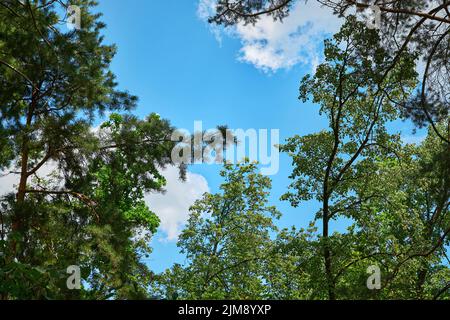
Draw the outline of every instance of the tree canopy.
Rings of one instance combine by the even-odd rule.
[[[104,26],[92,0],[56,1],[0,0],[0,174],[17,176],[17,186],[0,196],[0,299],[225,299],[311,299],[324,300],[347,299],[450,299],[450,125],[448,97],[448,62],[450,15],[448,1],[387,1],[315,0],[345,19],[338,33],[324,42],[324,58],[311,75],[303,76],[299,88],[299,99],[304,105],[309,99],[317,108],[326,125],[322,130],[289,138],[278,147],[290,160],[289,182],[279,199],[299,211],[308,201],[318,205],[308,226],[281,228],[279,222],[283,212],[273,205],[272,180],[260,173],[258,163],[246,159],[236,164],[224,162],[220,175],[221,183],[216,192],[208,192],[193,203],[177,244],[184,260],[159,273],[153,272],[144,260],[152,253],[151,242],[161,223],[158,213],[151,210],[144,196],[151,192],[163,192],[167,182],[162,171],[168,166],[178,166],[181,184],[186,176],[187,163],[174,163],[172,158],[177,142],[172,138],[177,129],[155,112],[141,118],[133,114],[139,98],[120,89],[110,67],[117,47],[103,43]],[[268,0],[236,1],[216,0],[216,12],[209,22],[229,27],[241,23],[257,23],[261,16],[268,15],[281,22],[301,0]],[[421,143],[409,144],[389,129],[391,122],[410,118],[417,128],[427,127],[427,136]],[[382,22],[378,29],[370,28],[350,10],[367,10],[374,4],[381,10]],[[69,5],[80,7],[82,27],[70,30],[63,27]],[[217,143],[226,150],[231,144],[218,143],[215,136],[195,132],[206,140],[199,145],[186,147],[197,157],[211,143]],[[82,280],[79,290],[69,289],[67,269],[71,266],[79,266]],[[379,282],[375,288],[369,286],[369,277],[373,270],[379,271]],[[336,230],[337,221],[346,221],[345,230]],[[219,126],[217,132],[227,137],[227,126]]]
[[[95,1],[81,0],[72,3],[81,7],[83,27],[79,30],[63,30],[58,24],[67,2],[2,1],[0,6],[1,90],[1,170],[19,174],[20,179],[16,192],[2,196],[1,205],[2,227],[1,249],[5,254],[0,258],[2,262],[0,292],[8,298],[79,298],[127,298],[144,296],[150,272],[140,258],[150,252],[149,238],[159,225],[159,219],[143,202],[144,191],[161,190],[165,182],[159,171],[170,162],[170,153],[174,143],[169,140],[173,127],[154,113],[142,121],[127,113],[136,106],[137,97],[118,90],[115,78],[109,67],[116,50],[114,46],[103,44],[102,30],[105,26],[99,19],[100,15],[91,12]],[[65,289],[66,268],[71,265],[79,265],[89,290],[76,292]],[[94,118],[107,112],[116,112],[99,128],[93,128]],[[42,168],[48,166],[54,170],[51,176],[41,176]]]

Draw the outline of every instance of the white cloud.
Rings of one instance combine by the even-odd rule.
[[[214,14],[216,0],[200,0],[197,9],[197,16],[203,21],[207,23],[208,18]],[[208,24],[208,26],[209,30],[213,33],[216,39],[219,43],[221,46],[222,42],[222,34],[221,29],[217,26],[213,24]]]
[[[164,232],[166,236],[165,240],[169,241],[173,241],[177,240],[183,226],[187,222],[189,215],[189,207],[206,192],[209,192],[208,184],[205,178],[201,175],[188,172],[186,181],[181,183],[177,167],[168,167],[163,173],[167,181],[166,192],[165,194],[154,193],[146,195],[145,199],[150,209],[156,213],[161,220],[160,230]]]
[[[321,45],[326,37],[337,32],[343,20],[332,14],[331,10],[321,7],[317,1],[310,1],[306,3],[299,1],[297,5],[291,10],[290,15],[281,22],[275,21],[269,16],[264,16],[254,25],[248,25],[240,24],[233,28],[226,31],[227,34],[240,38],[242,45],[238,58],[240,61],[252,64],[257,68],[267,72],[274,72],[280,69],[288,69],[300,63],[310,67],[314,69],[321,60],[322,52]],[[205,19],[213,13],[214,0],[200,0],[198,14],[200,18]]]
[[[1,197],[6,194],[13,191],[16,184],[17,185],[18,183],[18,175],[14,174],[10,174],[3,172],[1,173],[0,174],[0,197]]]
[[[15,191],[19,183],[20,175],[15,173],[11,173],[11,169],[0,172],[0,198],[8,193]],[[55,178],[55,172],[57,175],[57,165],[53,162],[49,162],[44,165],[38,170],[37,175],[41,178],[46,179]],[[53,180],[54,182],[58,182],[54,179]],[[30,179],[34,179],[31,176]]]
[[[208,184],[205,178],[201,175],[187,172],[185,183],[179,180],[179,170],[175,167],[169,166],[162,172],[167,181],[164,194],[158,193],[150,193],[145,195],[145,200],[150,209],[158,215],[161,220],[160,230],[164,232],[166,236],[165,240],[170,241],[177,240],[183,226],[186,223],[189,216],[189,207],[206,192],[209,192]],[[9,173],[10,170],[0,171],[0,198],[8,193],[15,191],[19,183],[20,175],[13,173]],[[46,179],[53,177],[57,171],[57,166],[55,162],[50,162],[41,167],[37,173],[39,177]],[[102,129],[98,126],[91,130],[100,134],[108,129]],[[136,237],[143,237],[145,233],[139,232]]]
[[[179,175],[177,167],[169,167],[162,172],[167,180],[166,192],[164,194],[156,193],[147,194],[145,197],[146,202],[151,209],[158,215],[161,220],[161,224],[160,229],[167,235],[165,240],[172,241],[177,240],[183,226],[186,223],[189,216],[189,207],[206,192],[209,192],[209,187],[205,178],[201,175],[187,172],[187,180],[183,182],[179,180]],[[8,193],[14,191],[19,182],[19,175],[5,172],[0,172],[0,197]],[[49,164],[42,167],[39,173],[39,177],[46,177],[55,170],[55,164]]]

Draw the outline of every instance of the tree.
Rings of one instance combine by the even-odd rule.
[[[216,194],[206,194],[191,207],[189,220],[179,239],[178,245],[182,253],[186,255],[186,265],[175,265],[157,278],[155,285],[155,292],[170,299],[176,298],[187,299],[260,299],[267,296],[265,281],[265,270],[264,266],[271,255],[271,233],[277,230],[272,219],[280,216],[279,212],[273,207],[268,205],[268,197],[271,184],[270,179],[256,172],[256,164],[246,162],[237,165],[225,164],[224,169],[221,174],[225,181],[220,187],[221,192]]]
[[[108,68],[116,50],[114,46],[104,45],[101,33],[104,25],[92,11],[95,1],[85,0],[70,1],[81,9],[81,30],[64,30],[59,24],[69,2],[60,1],[0,1],[0,133],[0,171],[10,171],[20,176],[17,191],[1,198],[1,223],[0,292],[2,298],[18,299],[31,298],[145,298],[150,271],[140,261],[140,257],[149,253],[148,240],[160,222],[142,201],[144,192],[161,190],[165,182],[160,173],[161,168],[170,163],[170,153],[174,144],[170,139],[173,129],[168,122],[153,114],[143,121],[126,113],[136,106],[137,98],[117,89],[116,78]],[[72,265],[80,265],[85,287],[80,291],[69,291],[66,287],[66,268]],[[121,115],[114,113],[100,129],[93,129],[94,118],[107,112],[126,112]],[[42,168],[54,167],[53,174],[46,177],[42,175]]]
[[[291,191],[285,194],[281,199],[288,200],[295,208],[300,202],[313,199],[321,203],[321,208],[316,217],[322,224],[320,243],[324,276],[326,280],[327,298],[332,299],[338,298],[340,276],[338,266],[348,259],[350,252],[344,249],[355,241],[353,234],[330,234],[330,223],[340,216],[347,216],[349,211],[368,199],[354,197],[354,183],[362,179],[374,179],[374,173],[366,162],[379,157],[387,157],[400,141],[387,133],[385,123],[398,117],[398,111],[391,101],[404,98],[411,93],[415,85],[414,57],[406,53],[388,78],[383,77],[385,70],[390,68],[391,58],[381,45],[379,35],[373,30],[367,29],[364,24],[350,17],[333,39],[325,41],[325,62],[318,67],[314,77],[305,76],[300,87],[300,98],[304,101],[309,98],[320,105],[320,112],[327,117],[330,129],[302,137],[298,136],[290,138],[281,150],[289,153],[293,160],[293,172],[290,177],[294,181],[290,186]],[[366,197],[377,197],[376,193]]]
[[[438,1],[416,0],[411,1],[397,0],[392,1],[346,0],[317,0],[317,2],[331,9],[338,16],[348,16],[376,5],[381,14],[381,22],[379,30],[383,46],[394,58],[391,62],[390,68],[386,69],[384,76],[380,80],[380,86],[384,77],[389,77],[389,72],[397,67],[405,51],[413,51],[421,57],[424,66],[417,89],[417,93],[406,100],[400,100],[395,103],[402,112],[402,116],[410,118],[420,127],[431,125],[441,139],[450,144],[450,137],[439,132],[435,124],[443,120],[449,122],[449,86],[450,80],[448,71],[450,31],[450,1],[446,0]],[[257,0],[239,1],[217,0],[215,8],[215,14],[208,20],[212,23],[221,25],[230,26],[240,23],[256,23],[261,16],[268,15],[281,21],[288,16],[291,9],[297,5],[302,5],[303,0]]]
[[[317,0],[321,4],[330,8],[339,16],[346,16],[366,10],[375,4],[381,13],[381,23],[378,30],[380,47],[384,49],[384,54],[393,57],[381,68],[382,72],[370,82],[376,85],[370,93],[375,96],[385,96],[397,110],[389,113],[394,117],[412,119],[418,127],[430,126],[434,134],[430,132],[426,142],[418,149],[402,149],[397,138],[386,136],[381,145],[376,136],[362,150],[381,148],[395,156],[368,154],[361,152],[355,159],[348,153],[344,158],[354,159],[355,168],[344,166],[345,171],[362,170],[365,174],[355,174],[354,178],[345,179],[343,171],[336,176],[343,176],[332,189],[344,184],[348,195],[353,194],[353,202],[340,201],[334,204],[338,213],[346,215],[357,221],[350,229],[359,245],[347,252],[350,258],[334,271],[336,275],[328,280],[334,287],[334,282],[341,278],[341,286],[346,282],[355,283],[348,275],[353,274],[357,277],[362,274],[367,263],[380,263],[388,275],[382,294],[367,296],[371,298],[439,298],[448,294],[448,269],[441,261],[446,258],[445,244],[448,240],[448,179],[444,178],[447,173],[450,141],[449,128],[448,87],[448,48],[450,21],[450,1],[383,1]],[[311,197],[311,191],[322,186],[311,175],[320,177],[321,171],[327,172],[325,167],[313,171],[315,162],[321,163],[333,152],[331,146],[324,143],[330,135],[325,132],[321,138],[312,136],[291,138],[284,149],[292,154],[295,166],[292,178],[296,181],[290,186],[296,191],[285,196],[294,206]],[[294,5],[303,5],[299,0],[259,1],[220,1],[216,2],[216,11],[209,21],[220,25],[231,26],[240,23],[256,23],[261,16],[268,15],[277,20],[284,20]],[[409,51],[421,60],[422,70],[413,93],[400,95],[393,99],[390,93],[384,91],[383,86],[394,78]],[[363,297],[368,291],[358,291],[353,284],[345,296],[340,292],[340,297]],[[388,167],[392,170],[380,179],[368,173],[373,172],[380,174]],[[357,118],[351,118],[350,123],[356,124]],[[324,101],[320,95],[314,102]],[[354,28],[355,38],[360,29]],[[354,69],[366,70],[363,65]],[[373,246],[378,240],[380,247]],[[366,117],[370,120],[371,114],[367,113]],[[373,222],[377,227],[369,228]],[[314,160],[307,160],[312,154]],[[414,218],[407,221],[411,214]]]
[[[306,229],[297,230],[294,226],[291,230],[286,229],[282,230],[274,241],[270,259],[264,260],[264,268],[266,272],[265,280],[267,289],[267,298],[277,300],[304,300],[323,299],[326,294],[326,283],[324,282],[323,263],[320,252],[321,247],[319,241],[317,241],[317,228],[312,224]]]
[[[449,154],[441,152],[447,146],[430,127],[429,133],[425,141],[419,145],[408,145],[397,148],[397,156],[390,159],[376,159],[373,169],[377,174],[377,178],[370,181],[360,180],[355,190],[359,198],[363,198],[370,194],[377,195],[359,206],[351,215],[355,220],[362,238],[366,239],[363,256],[382,267],[383,273],[383,288],[379,295],[380,298],[397,299],[435,299],[448,297],[450,272],[446,250],[450,237],[449,201],[450,197],[449,172]],[[439,124],[441,132],[445,132],[445,124]]]

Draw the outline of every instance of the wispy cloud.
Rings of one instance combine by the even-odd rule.
[[[219,43],[221,46],[222,42],[222,32],[221,28],[213,24],[208,24],[207,20],[210,16],[214,15],[215,9],[215,7],[217,0],[200,0],[198,4],[197,11],[197,15],[200,19],[206,23],[209,29],[214,35],[216,39]]]
[[[301,0],[292,10],[290,14],[283,22],[275,21],[270,16],[264,16],[254,25],[239,24],[235,27],[220,31],[224,34],[240,39],[242,46],[238,55],[238,59],[243,62],[248,63],[265,72],[275,72],[281,69],[288,69],[298,64],[302,64],[313,69],[322,61],[322,51],[321,46],[325,38],[338,31],[342,21],[329,10],[320,6],[316,1],[309,1],[305,3]],[[215,0],[199,0],[198,14],[200,18],[206,20],[208,16],[214,13],[214,6]],[[212,29],[216,35],[219,31],[216,27]]]

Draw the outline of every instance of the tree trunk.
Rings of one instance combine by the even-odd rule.
[[[335,286],[332,271],[332,265],[331,252],[329,244],[329,199],[325,195],[323,203],[323,231],[322,235],[324,243],[323,248],[323,253],[325,269],[326,276],[328,289],[328,295],[330,300],[336,300],[335,291]]]
[[[18,234],[21,242],[24,234],[24,225],[23,221],[25,213],[24,210],[23,205],[25,201],[27,181],[29,176],[28,170],[29,154],[30,132],[32,124],[34,112],[36,107],[37,97],[37,91],[33,90],[31,102],[27,114],[24,134],[21,148],[20,177],[18,191],[16,195],[17,207],[12,218],[12,233]],[[13,258],[19,258],[20,254],[17,247],[17,241],[13,239],[11,246]]]

